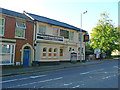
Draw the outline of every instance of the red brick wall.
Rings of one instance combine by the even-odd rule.
[[[15,63],[16,61],[19,62],[21,61],[21,51],[19,50],[21,50],[23,45],[27,43],[29,43],[32,47],[33,45],[33,38],[34,30],[34,26],[33,22],[27,21],[26,22],[25,38],[26,39],[23,39],[15,38],[15,34],[16,22],[16,18],[8,16],[6,16],[5,19],[5,28],[4,37],[2,38],[11,39],[15,39],[17,43],[16,42],[15,53]]]
[[[5,30],[4,34],[5,38],[13,39],[15,35],[14,31],[15,33],[16,20],[15,18],[6,16],[5,19]]]
[[[29,22],[26,22],[26,28],[25,35],[25,39],[16,39],[17,43],[16,45],[15,56],[15,62],[18,61],[22,60],[21,59],[21,54],[20,49],[22,49],[22,46],[27,43],[29,43],[32,47],[33,45],[33,36],[34,32],[33,29],[34,31],[33,23]]]

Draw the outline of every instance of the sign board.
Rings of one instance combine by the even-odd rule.
[[[84,42],[88,42],[89,40],[89,35],[84,35]]]
[[[71,53],[71,60],[77,60],[77,53]]]
[[[94,54],[101,54],[101,49],[94,49]]]

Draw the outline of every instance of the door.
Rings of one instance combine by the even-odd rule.
[[[30,50],[24,50],[23,57],[23,66],[29,66],[30,60]]]

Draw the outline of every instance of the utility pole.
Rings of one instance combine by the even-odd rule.
[[[82,57],[81,53],[82,49],[82,14],[88,13],[86,12],[88,11],[83,11],[85,12],[81,13],[81,22],[80,35],[80,62],[82,62]]]

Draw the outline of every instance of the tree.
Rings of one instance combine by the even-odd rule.
[[[113,24],[112,25],[112,20],[110,20],[108,14],[106,13],[102,13],[101,16],[101,18],[98,22],[97,26],[95,28],[94,27],[92,31],[93,31],[91,34],[91,45],[93,48],[94,49],[101,49],[101,52],[106,52],[108,56],[109,55],[110,56],[112,51],[118,47],[117,42],[118,42],[119,34],[117,31],[118,28],[115,28]]]

